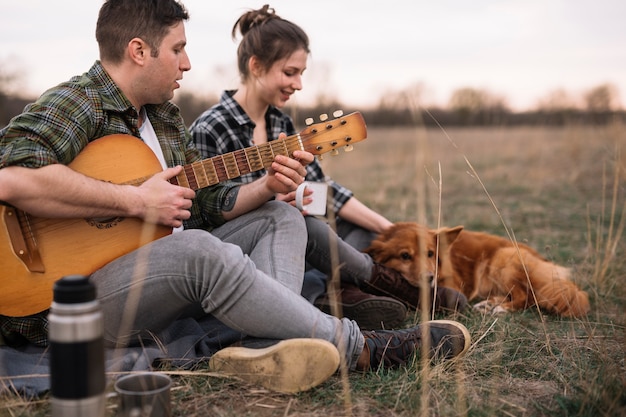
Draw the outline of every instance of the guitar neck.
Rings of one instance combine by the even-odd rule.
[[[367,130],[362,116],[358,111],[345,116],[341,115],[334,119],[310,125],[299,133],[280,139],[195,162],[184,166],[182,172],[169,180],[172,184],[196,190],[209,186],[269,167],[277,155],[281,155],[293,158],[293,152],[297,150],[307,151],[315,155],[321,155],[327,152],[338,153],[338,148],[343,147],[348,153],[352,148],[352,144],[364,140],[367,136]],[[139,185],[150,177],[142,177],[125,184]]]
[[[216,156],[184,166],[181,173],[170,179],[170,183],[196,190],[209,186],[269,167],[277,155],[292,157],[293,151],[304,149],[299,135],[293,135],[283,139],[279,139],[263,144]]]

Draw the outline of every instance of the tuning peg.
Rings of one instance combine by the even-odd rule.
[[[343,111],[341,110],[335,110],[337,111],[333,112],[333,116],[334,118],[338,118],[342,116],[343,116]]]
[[[314,119],[309,117],[305,119],[305,124],[308,126],[312,125],[314,121]]]
[[[339,154],[339,151],[337,149],[333,149],[331,152],[331,155],[335,156]]]
[[[321,114],[320,117],[320,121],[322,121],[322,122],[327,120],[328,119],[328,115],[326,114]]]
[[[345,145],[344,148],[345,152],[349,152],[353,150],[353,145]]]

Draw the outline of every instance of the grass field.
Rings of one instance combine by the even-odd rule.
[[[590,296],[592,311],[585,319],[561,319],[535,310],[495,316],[469,311],[455,318],[468,326],[474,341],[468,354],[460,361],[431,365],[416,360],[408,369],[336,376],[316,389],[295,395],[276,394],[232,380],[209,376],[204,368],[193,372],[170,371],[175,381],[173,407],[175,416],[587,416],[591,417],[626,415],[626,243],[623,235],[626,218],[626,131],[621,124],[606,127],[449,129],[370,129],[367,140],[356,145],[354,151],[322,159],[327,174],[351,189],[364,202],[394,221],[417,221],[432,226],[461,224],[471,230],[481,230],[526,242],[557,263],[573,267],[573,278]],[[47,415],[47,399],[28,401],[6,396],[0,405],[0,416]],[[423,320],[417,313],[407,318],[407,325]],[[115,401],[110,401],[109,415],[115,415]]]

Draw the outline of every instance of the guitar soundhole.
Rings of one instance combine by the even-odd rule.
[[[120,224],[124,219],[123,217],[113,217],[109,218],[89,218],[85,219],[88,224],[93,227],[103,230],[110,229]]]

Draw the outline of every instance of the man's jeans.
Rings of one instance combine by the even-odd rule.
[[[231,328],[254,337],[274,339],[305,338],[313,337],[328,340],[344,352],[348,366],[353,370],[363,347],[364,339],[356,323],[345,318],[341,320],[323,313],[305,300],[300,294],[304,270],[304,258],[307,236],[304,220],[299,211],[287,203],[273,201],[256,210],[231,221],[209,233],[202,230],[188,230],[176,233],[155,241],[106,265],[92,275],[105,318],[105,341],[109,346],[126,345],[142,332],[159,332],[181,317],[195,305],[200,304],[205,313],[212,315]]]

